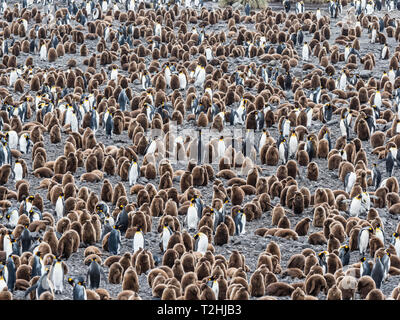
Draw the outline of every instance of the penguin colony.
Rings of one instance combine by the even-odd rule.
[[[0,1],[0,97],[0,198],[0,299],[136,300],[141,299],[228,300],[292,298],[297,300],[400,299],[400,227],[399,166],[400,128],[399,9],[393,1],[332,1],[325,8],[307,8],[307,3],[285,1],[262,10],[224,8],[202,1],[171,2],[122,0]],[[241,136],[229,135],[236,128],[243,132]]]

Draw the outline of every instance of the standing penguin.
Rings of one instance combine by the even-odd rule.
[[[49,278],[49,268],[46,268],[44,273],[40,276],[39,280],[32,286],[25,291],[24,297],[26,298],[27,295],[31,292],[35,290],[36,296],[37,301],[43,292],[50,291],[51,295],[53,295],[54,291],[54,287],[52,282]]]
[[[344,245],[339,248],[339,258],[341,259],[342,265],[343,267],[349,264],[350,258],[350,252],[349,247],[348,245]]]
[[[302,52],[302,57],[303,61],[307,61],[306,62],[310,60],[310,48],[308,44],[309,43],[305,41],[303,45]]]
[[[382,60],[385,60],[389,59],[389,49],[387,43],[385,43],[381,50],[380,56]]]
[[[141,228],[137,231],[136,230],[133,240],[133,245],[134,253],[138,251],[140,249],[144,249],[145,243],[143,232]]]
[[[62,192],[59,196],[56,202],[55,209],[57,220],[59,220],[64,216],[65,212],[65,208],[64,193]]]
[[[131,164],[129,168],[129,174],[128,172],[129,182],[129,186],[135,185],[139,176],[140,176],[140,168],[136,161],[132,160]]]
[[[107,137],[111,138],[114,127],[113,116],[112,114],[109,114],[106,121],[105,125],[105,129],[106,135]]]
[[[41,252],[37,250],[33,257],[33,263],[31,273],[31,277],[37,276],[41,276],[42,275],[45,268],[44,267],[43,260],[41,257]]]
[[[235,235],[240,235],[245,233],[246,218],[246,214],[241,210],[239,210],[236,214],[234,221],[235,223]]]
[[[73,300],[87,300],[86,286],[84,281],[83,278],[84,277],[76,277],[75,279],[71,278],[68,279],[68,281],[73,287]]]
[[[171,228],[169,227],[168,223],[165,223],[160,238],[160,248],[163,253],[167,250],[168,243],[171,236],[173,232]]]
[[[298,145],[298,139],[296,134],[294,130],[293,130],[291,135],[289,139],[288,152],[288,157],[292,159],[293,159],[297,151]]]
[[[207,283],[207,284],[213,291],[218,301],[219,291],[219,284],[217,280],[217,276],[212,275],[214,276],[210,277]]]
[[[12,234],[11,230],[7,230],[7,233],[4,235],[3,240],[3,251],[5,251],[6,257],[6,259],[11,255],[13,250],[12,249],[12,243],[11,238]]]
[[[115,224],[117,227],[120,232],[125,233],[128,227],[129,221],[128,214],[125,209],[125,206],[121,204],[119,207],[121,210],[121,211],[118,215]]]
[[[21,161],[17,159],[14,164],[14,169],[13,167],[14,173],[14,177],[15,181],[19,181],[23,179],[24,175],[24,171],[22,165],[21,166]]]
[[[375,263],[372,269],[371,274],[372,279],[375,281],[376,287],[378,289],[380,289],[382,282],[384,278],[384,267],[381,261],[381,259],[378,255],[378,257],[376,257]]]
[[[363,256],[367,253],[367,249],[369,244],[370,233],[371,235],[373,231],[373,228],[371,227],[364,227],[359,231],[358,238],[358,243],[360,255]]]
[[[365,207],[363,205],[362,200],[362,196],[363,195],[359,194],[353,198],[350,205],[349,212],[350,216],[354,217],[358,217],[360,213],[365,213],[366,211]],[[351,200],[346,200],[349,201]]]
[[[118,255],[120,253],[121,243],[121,234],[116,225],[115,225],[113,229],[111,231],[108,240],[108,248],[110,253],[114,255]]]
[[[385,282],[387,280],[389,276],[389,272],[391,264],[390,256],[392,255],[388,252],[387,252],[382,256],[381,260],[383,265],[384,271],[384,278]]]
[[[7,286],[9,291],[14,292],[14,290],[16,279],[16,267],[13,259],[11,255],[7,258],[6,262],[7,272],[8,270],[7,279]]]
[[[360,260],[361,263],[360,268],[360,277],[367,275],[369,276],[371,273],[370,265],[369,264],[365,257],[362,257]]]
[[[288,145],[286,139],[287,138],[283,138],[279,145],[278,149],[279,153],[279,159],[283,162],[281,163],[286,164],[288,160],[289,151],[288,150]]]
[[[97,261],[97,258],[92,258],[87,273],[86,278],[86,282],[90,284],[89,285],[90,289],[96,289],[100,287],[101,274],[103,277],[105,282],[107,283],[107,278],[103,270],[100,265]]]
[[[199,219],[198,215],[198,211],[196,207],[196,202],[194,198],[192,198],[187,213],[186,217],[188,230],[197,230]]]
[[[344,182],[344,184],[345,192],[350,193],[350,192],[354,185],[356,180],[356,174],[353,172],[348,172],[345,177]]]
[[[400,234],[396,232],[392,234],[391,240],[391,244],[395,247],[396,255],[399,256],[400,256]]]
[[[207,250],[208,246],[208,240],[207,235],[201,232],[199,232],[194,236],[195,242],[195,251],[198,252],[199,252],[204,255]]]
[[[318,253],[318,258],[319,264],[322,268],[323,272],[324,275],[327,271],[327,256],[330,254],[326,251],[325,251]]]
[[[47,59],[47,50],[46,43],[43,43],[40,48],[40,60],[42,61],[46,61]]]
[[[22,253],[29,251],[30,248],[33,240],[34,240],[28,228],[28,225],[25,225],[25,227],[21,234],[20,239],[21,244],[22,248]]]
[[[377,165],[375,162],[373,165],[372,174],[371,172],[372,178],[372,184],[374,187],[374,191],[376,191],[380,185],[382,179],[381,174],[377,167]]]
[[[383,244],[385,243],[384,236],[384,231],[382,229],[380,224],[378,223],[375,229],[375,235],[381,240]]]
[[[58,259],[54,259],[50,270],[50,278],[54,286],[55,294],[62,294],[64,287],[64,269],[62,263],[61,258],[56,258]]]

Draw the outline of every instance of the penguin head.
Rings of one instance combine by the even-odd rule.
[[[34,198],[34,196],[30,195],[32,196],[27,197],[26,200],[28,202],[33,202]]]
[[[69,277],[68,279],[68,283],[72,285],[73,287],[75,283],[73,279],[73,278]]]
[[[200,236],[200,232],[194,235],[194,239],[197,240]]]
[[[373,233],[373,228],[371,227],[369,227],[368,230],[370,233]]]
[[[124,209],[124,205],[122,204],[120,204],[119,207],[122,211]]]
[[[222,141],[223,141],[224,137],[222,136],[220,136],[219,140]]]
[[[195,200],[193,197],[191,200],[190,206],[194,206],[195,202]]]
[[[224,201],[224,204],[228,204],[229,203],[229,199],[227,196]]]
[[[342,246],[340,247],[343,248],[347,253],[349,250],[349,246],[347,245]]]

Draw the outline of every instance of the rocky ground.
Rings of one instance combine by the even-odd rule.
[[[306,248],[311,248],[317,252],[325,250],[325,246],[308,244],[308,236],[301,236],[297,241],[280,238],[273,236],[261,237],[254,234],[255,230],[261,227],[272,227],[270,211],[263,214],[261,219],[248,222],[246,226],[246,234],[232,237],[227,245],[215,246],[215,254],[221,254],[228,259],[233,249],[241,251],[246,256],[246,263],[249,267],[248,279],[256,269],[258,256],[266,247],[270,241],[274,241],[280,245],[282,255],[281,266],[284,271],[290,257]],[[334,189],[343,189],[343,184],[338,178],[337,170],[329,171],[326,159],[315,159],[320,171],[320,178],[316,181],[309,181],[306,177],[306,167],[300,167],[299,187],[307,186],[312,194],[319,187]],[[363,71],[362,66],[354,72],[361,74],[363,78],[373,77],[380,78],[383,71],[388,70],[389,60],[382,61],[378,59],[382,45],[378,44],[370,44],[365,30],[359,39],[361,48],[360,52],[361,56],[371,52],[375,55],[377,62],[374,71]],[[40,61],[38,55],[34,55],[34,65],[43,68],[67,69],[66,62],[71,59],[75,59],[82,70],[87,69],[83,64],[84,57],[78,55],[67,54],[53,63]],[[22,155],[28,165],[29,171],[28,179],[32,192],[40,194],[44,201],[44,211],[53,212],[54,207],[46,197],[47,190],[37,189],[41,181],[33,176],[31,155]],[[86,275],[88,267],[83,265],[83,247],[75,253],[66,261],[69,271],[68,276]],[[96,141],[101,142],[106,146],[113,145],[120,147],[132,144],[125,131],[122,135],[114,135],[111,139],[107,138],[103,129],[96,132]],[[161,255],[159,247],[159,236],[157,229],[159,218],[153,217],[152,231],[145,235],[147,247],[154,255]],[[377,209],[384,224],[386,235],[385,242],[390,242],[390,235],[395,229],[400,217],[390,215],[386,209]],[[63,153],[64,143],[68,135],[63,133],[61,143],[51,145],[48,133],[44,133],[48,161],[54,160]],[[85,168],[79,168],[75,175],[75,180],[78,188],[84,186],[100,194],[102,183],[81,182],[79,178],[85,172]],[[152,291],[147,282],[147,275],[143,274],[139,276],[140,287],[139,296],[143,299],[152,299]],[[228,58],[229,64],[229,72],[234,72],[237,64],[248,64],[253,62],[258,66],[263,63],[256,58]],[[388,281],[384,283],[381,289],[385,296],[389,297],[392,291],[399,283],[400,276],[391,276]],[[349,5],[338,19],[331,19],[330,27],[332,35],[329,42],[331,46],[341,29],[335,25],[344,17]],[[308,208],[301,215],[287,214],[292,227],[305,217],[313,218],[312,208]],[[102,282],[101,287],[108,290],[114,299],[122,289],[121,284],[115,285]],[[209,185],[205,187],[198,187],[206,204],[210,204],[212,197],[212,189]],[[228,26],[221,20],[218,24],[204,28],[207,33],[226,31]],[[362,144],[368,156],[368,167],[377,160],[376,156],[371,154],[372,148],[368,141]],[[56,295],[54,299],[67,300],[72,298],[72,287],[66,283],[64,293]],[[259,164],[261,159],[257,159],[257,163],[262,169],[263,176],[269,176],[275,174],[277,168]],[[333,147],[340,134],[338,123],[330,126]],[[292,69],[292,74],[296,77],[301,79],[308,73],[302,70],[302,61],[298,66]],[[123,244],[121,254],[132,251],[132,240],[122,238]],[[196,124],[192,121],[186,122],[178,129],[191,131]],[[314,120],[312,126],[311,132],[317,133],[322,126],[320,120]],[[98,40],[89,40],[85,43],[89,51],[94,51]],[[395,38],[387,38],[390,51],[394,52],[397,45]],[[105,176],[114,186],[121,181],[120,176]],[[150,181],[142,177],[138,182],[145,184],[149,182],[158,187],[159,177]],[[135,93],[139,93],[141,88],[138,80],[129,85]],[[275,126],[268,129],[272,137],[278,139],[279,129]],[[359,255],[356,251],[351,253],[350,264],[359,261]],[[276,275],[279,280],[290,283],[298,282],[298,279],[284,278],[280,275]],[[18,63],[23,64],[29,54],[21,53],[17,59]],[[173,170],[185,169],[187,163],[182,164],[173,164]],[[207,1],[205,5],[207,9],[215,9],[218,5]],[[23,299],[23,291],[16,291],[13,299]],[[9,181],[5,186],[12,190],[16,190],[14,181]],[[278,3],[271,3],[272,10],[280,10],[282,6]],[[293,93],[287,92],[286,97],[289,102],[293,102]],[[399,18],[400,11],[392,11],[389,16]],[[254,31],[254,25],[242,23],[240,25]],[[346,63],[340,62],[334,66],[339,71]],[[306,10],[314,11],[317,5],[307,5]],[[310,226],[309,234],[322,229]],[[179,190],[179,179],[173,179],[174,186]],[[385,173],[384,163],[377,165],[382,173]],[[103,262],[111,253],[104,251],[102,256]],[[136,201],[136,196],[131,196],[128,191],[128,199],[132,202]],[[313,35],[306,32],[305,37],[306,42],[311,39]],[[322,15],[329,15],[325,6],[322,10]],[[399,177],[399,169],[395,167],[394,176]],[[271,201],[274,206],[278,203],[280,199],[276,198]],[[129,190],[129,182],[123,181],[125,188]],[[117,28],[119,22],[114,20],[112,27]],[[63,7],[63,2],[55,1],[58,7]],[[384,10],[375,15],[380,16],[387,14]],[[325,295],[321,293],[317,298],[325,300]],[[256,132],[255,141],[259,140],[260,132]],[[313,57],[311,63],[318,63],[318,59]],[[301,56],[301,46],[295,47]],[[218,172],[218,165],[213,165],[214,171]],[[334,120],[339,121],[339,115],[334,115]],[[128,76],[128,72],[120,70],[123,75]],[[253,197],[247,196],[245,201],[250,201]],[[179,216],[179,220],[183,225],[183,217]],[[278,297],[278,299],[288,299],[291,297]],[[97,72],[101,70],[102,66],[97,66]],[[161,58],[160,64],[166,60]],[[256,93],[255,87],[251,92]],[[9,1],[11,5],[16,1]],[[25,89],[29,90],[28,83]],[[225,185],[227,180],[222,179]],[[97,247],[102,248],[98,242]],[[109,70],[104,69],[109,75]],[[33,25],[31,20],[29,27]],[[17,201],[13,200],[14,206]],[[107,275],[108,270],[104,268]],[[188,30],[193,26],[189,25]],[[352,138],[356,136],[352,133]],[[346,217],[346,213],[341,213]]]

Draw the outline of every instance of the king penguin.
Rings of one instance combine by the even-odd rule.
[[[24,297],[26,298],[29,293],[35,290],[36,296],[37,301],[43,292],[49,291],[53,296],[54,290],[53,284],[49,278],[49,268],[46,268],[45,272],[41,275],[38,281],[32,286],[25,291]]]
[[[170,238],[172,234],[173,233],[171,228],[169,227],[168,223],[165,223],[160,238],[160,247],[162,252],[164,253],[167,249],[168,243]]]
[[[136,161],[132,160],[131,164],[129,168],[129,175],[128,173],[129,179],[129,186],[135,185],[139,176],[140,176],[140,168]]]
[[[133,240],[133,245],[134,253],[138,251],[140,249],[144,249],[145,243],[145,241],[142,229],[140,227],[140,229],[136,231]]]
[[[367,250],[369,243],[370,233],[371,235],[373,231],[372,227],[364,227],[359,231],[358,238],[358,243],[360,255],[364,257],[367,252]]]
[[[11,255],[7,258],[6,262],[7,272],[8,270],[7,279],[7,286],[9,291],[14,292],[14,290],[16,279],[16,267],[13,259]]]
[[[62,294],[64,287],[64,270],[61,259],[57,258],[58,259],[54,259],[50,270],[50,278],[54,286],[55,294]]]
[[[198,215],[198,211],[196,207],[196,203],[194,198],[192,198],[188,209],[186,217],[188,230],[197,230],[199,219]]]
[[[384,278],[384,269],[380,256],[376,257],[375,263],[372,269],[371,274],[372,279],[375,281],[376,287],[378,289],[380,289],[382,282]]]
[[[90,289],[96,289],[100,287],[101,276],[103,276],[105,283],[107,283],[107,278],[103,270],[100,265],[97,261],[97,258],[92,258],[87,273],[86,277],[86,281],[89,285]]]
[[[125,233],[128,227],[129,221],[128,214],[126,210],[124,205],[121,204],[119,207],[121,210],[118,215],[116,221],[115,225],[117,226],[118,230],[122,232],[123,233]]]
[[[369,276],[371,275],[371,271],[370,266],[368,262],[365,257],[362,257],[360,260],[361,263],[360,268],[360,277],[367,275]]]
[[[55,210],[57,218],[57,221],[61,219],[64,216],[65,212],[65,208],[64,193],[62,192],[59,196],[56,202],[55,206]]]
[[[73,300],[87,300],[87,295],[86,291],[85,282],[83,281],[83,277],[76,277],[75,279],[71,278],[68,279],[68,281],[73,287]]]
[[[350,252],[349,247],[348,245],[344,245],[339,248],[339,258],[341,259],[342,265],[343,267],[349,264],[350,258]]]
[[[245,233],[246,218],[246,214],[241,210],[237,210],[239,211],[237,212],[234,220],[235,224],[235,235],[240,235]]]
[[[207,250],[208,246],[208,239],[206,235],[204,233],[200,232],[194,236],[195,242],[195,251],[198,252],[199,252],[204,255]]]
[[[110,253],[114,255],[118,255],[120,253],[121,243],[121,234],[119,230],[118,231],[118,226],[114,225],[114,226],[111,231],[108,240],[108,248]]]

